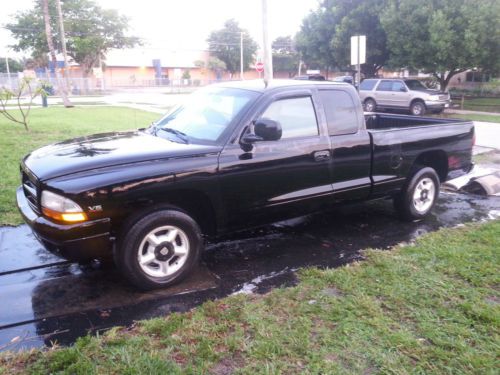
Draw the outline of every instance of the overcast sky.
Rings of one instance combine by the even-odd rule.
[[[130,18],[131,33],[145,39],[150,47],[168,49],[202,49],[207,47],[205,41],[209,31],[222,27],[224,21],[230,18],[236,19],[242,27],[248,29],[255,40],[260,44],[262,39],[261,0],[142,0],[138,1],[126,0],[96,0],[102,7],[118,9],[122,13]],[[302,19],[310,10],[316,8],[318,0],[268,0],[270,17],[270,39],[284,35],[293,35],[299,30]],[[19,11],[32,8],[35,0],[2,0],[0,15],[0,27],[10,22],[13,14]],[[6,53],[8,45],[14,42],[7,30],[0,28],[0,56]]]

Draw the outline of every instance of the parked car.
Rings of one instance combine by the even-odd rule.
[[[320,74],[312,74],[308,75],[302,75],[293,77],[294,80],[303,80],[320,81],[324,81],[326,80],[324,76]]]
[[[450,101],[450,97],[449,93],[444,92],[427,88],[419,81],[415,79],[364,79],[359,86],[359,95],[366,111],[370,112],[374,112],[379,109],[395,109],[408,111],[413,115],[421,116],[428,112],[441,113],[445,108],[449,107]]]
[[[398,215],[407,220],[421,219],[429,214],[438,197],[440,182],[470,171],[474,131],[471,121],[419,117],[390,114],[370,114],[365,117],[354,86],[339,83],[284,80],[274,80],[266,87],[262,81],[239,81],[205,87],[192,94],[187,102],[175,108],[149,127],[135,131],[108,133],[78,138],[46,146],[29,153],[21,162],[22,184],[17,191],[17,204],[24,219],[47,249],[74,261],[113,256],[122,274],[141,289],[162,287],[179,281],[195,268],[202,251],[205,238],[215,238],[220,234],[324,210],[339,203],[392,197]]]
[[[334,82],[341,82],[348,83],[352,85],[354,84],[353,77],[351,76],[338,76],[333,79]]]

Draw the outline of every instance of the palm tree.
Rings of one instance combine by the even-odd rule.
[[[73,106],[68,97],[67,92],[65,87],[63,87],[64,84],[61,79],[60,74],[57,67],[57,59],[54,47],[52,35],[52,31],[50,23],[49,7],[48,2],[50,0],[42,0],[42,5],[44,17],[45,25],[45,30],[47,41],[48,47],[50,52],[51,60],[54,65],[59,94],[60,94],[63,101],[64,107],[73,107]]]

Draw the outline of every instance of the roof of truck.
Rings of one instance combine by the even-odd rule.
[[[248,80],[234,81],[224,82],[216,84],[217,86],[229,88],[234,88],[250,90],[259,92],[263,92],[267,90],[283,87],[297,87],[304,86],[302,87],[319,86],[349,86],[349,84],[342,82],[325,81],[321,81],[282,79],[273,79],[266,87],[262,79],[258,79],[254,80]]]

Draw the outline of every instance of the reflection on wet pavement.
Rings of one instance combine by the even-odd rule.
[[[421,235],[444,226],[453,226],[467,222],[500,218],[500,199],[450,194],[443,194],[430,217],[421,222],[407,223],[398,221],[388,200],[340,208],[331,211],[277,223],[260,229],[246,231],[221,238],[219,242],[208,244],[203,259],[204,265],[186,281],[174,287],[148,293],[140,292],[127,285],[113,268],[81,266],[64,262],[42,249],[25,226],[0,228],[0,349],[17,349],[51,344],[55,341],[62,344],[69,344],[82,335],[118,325],[129,325],[135,320],[166,314],[176,311],[186,311],[208,299],[218,298],[235,293],[264,293],[277,286],[292,285],[296,282],[295,270],[308,266],[335,267],[360,258],[360,250],[370,247],[384,249],[401,242],[410,241]]]

